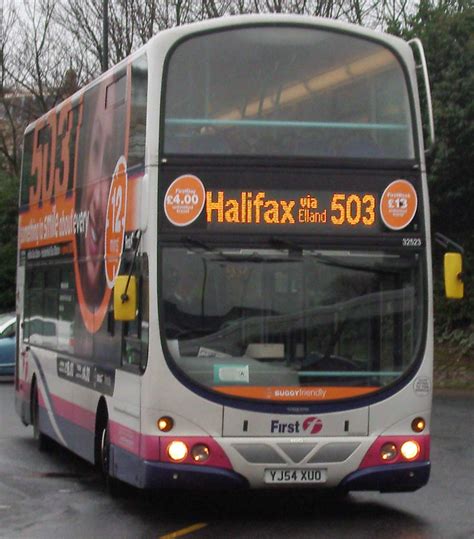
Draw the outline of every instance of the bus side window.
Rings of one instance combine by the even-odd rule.
[[[25,290],[24,297],[23,320],[23,338],[24,342],[29,342],[30,338],[30,331],[31,305],[31,301],[30,297],[32,285],[31,278],[32,280],[32,274],[31,270],[27,265],[25,273]]]
[[[43,268],[33,265],[27,268],[27,288],[28,292],[25,296],[25,330],[24,335],[25,341],[38,345],[43,345],[43,309],[44,295],[45,273]]]
[[[57,347],[57,332],[58,310],[59,288],[60,272],[57,266],[51,265],[46,268],[44,282],[45,286],[43,296],[43,330],[42,334],[43,340],[43,346],[55,350]]]
[[[147,67],[147,60],[146,55],[142,55],[132,63],[131,70],[131,103],[129,139],[128,164],[129,168],[137,166],[144,166],[145,160],[146,122],[147,82],[148,78]]]
[[[143,255],[137,264],[138,306],[135,320],[128,322],[123,322],[122,366],[126,367],[130,367],[134,370],[138,368],[142,372],[145,370],[147,361],[148,353],[149,304],[148,299],[149,288],[148,271],[148,260],[147,255]]]
[[[58,267],[53,265],[39,266],[33,264],[27,268],[26,277],[26,291],[24,303],[24,329],[23,338],[27,342],[55,350],[58,344],[57,339],[57,330],[59,311],[59,299],[60,271]]]
[[[74,273],[72,267],[68,265],[63,265],[61,269],[59,287],[58,310],[57,337],[57,344],[58,350],[71,353],[73,352],[73,326],[74,322],[76,298],[75,293],[75,286]]]
[[[22,171],[20,201],[21,206],[27,205],[29,202],[29,192],[30,186],[36,185],[36,176],[31,174],[33,144],[33,136],[34,132],[32,131],[25,135],[24,142]]]
[[[112,108],[117,108],[124,104],[126,99],[126,78],[125,74],[121,74],[123,75],[109,84],[106,89],[106,98],[105,108],[109,110]]]

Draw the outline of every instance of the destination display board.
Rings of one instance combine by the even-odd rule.
[[[174,173],[170,171],[161,186],[161,202],[163,210],[160,225],[161,231],[180,232],[193,231],[242,234],[257,233],[285,233],[333,235],[372,235],[392,231],[419,232],[418,221],[419,203],[415,176],[407,179],[384,173],[376,173],[363,176],[359,173],[348,174],[301,171],[287,174],[254,172],[252,178],[247,174],[237,176],[236,172],[222,171],[220,179],[215,171],[201,171],[197,173]]]

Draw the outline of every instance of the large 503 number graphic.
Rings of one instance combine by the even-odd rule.
[[[31,185],[29,189],[29,205],[37,204],[54,196],[63,195],[73,188],[73,182],[77,141],[82,115],[82,102],[73,108],[69,100],[62,107],[58,114],[54,109],[46,118],[39,121],[34,130],[31,169],[31,176],[36,176],[36,185]]]
[[[331,217],[331,222],[338,226],[348,224],[353,226],[362,223],[366,226],[372,226],[375,221],[375,197],[370,194],[365,194],[361,196],[357,194],[349,194],[337,193],[332,196],[331,207],[332,214]]]

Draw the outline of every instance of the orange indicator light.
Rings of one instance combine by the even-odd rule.
[[[172,418],[167,416],[164,416],[159,419],[158,418],[157,425],[158,429],[163,432],[168,432],[173,428],[174,424],[174,422]]]
[[[425,428],[426,427],[426,423],[424,419],[420,417],[418,417],[413,420],[411,424],[412,430],[417,433],[418,433],[422,432]]]

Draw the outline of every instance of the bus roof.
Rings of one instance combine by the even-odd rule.
[[[403,58],[406,63],[412,57],[410,48],[404,40],[393,35],[363,27],[355,24],[327,18],[303,15],[283,14],[249,14],[247,15],[234,15],[221,17],[203,21],[195,22],[160,31],[145,44],[105,72],[101,74],[69,97],[67,100],[75,100],[88,90],[121,69],[145,52],[162,47],[167,51],[178,41],[182,38],[189,36],[219,29],[247,26],[272,25],[293,25],[310,26],[323,29],[349,33],[360,37],[377,41],[395,49]],[[25,135],[34,128],[35,124],[50,112],[49,111],[28,125],[25,130]],[[59,111],[66,100],[55,105],[51,110]]]

